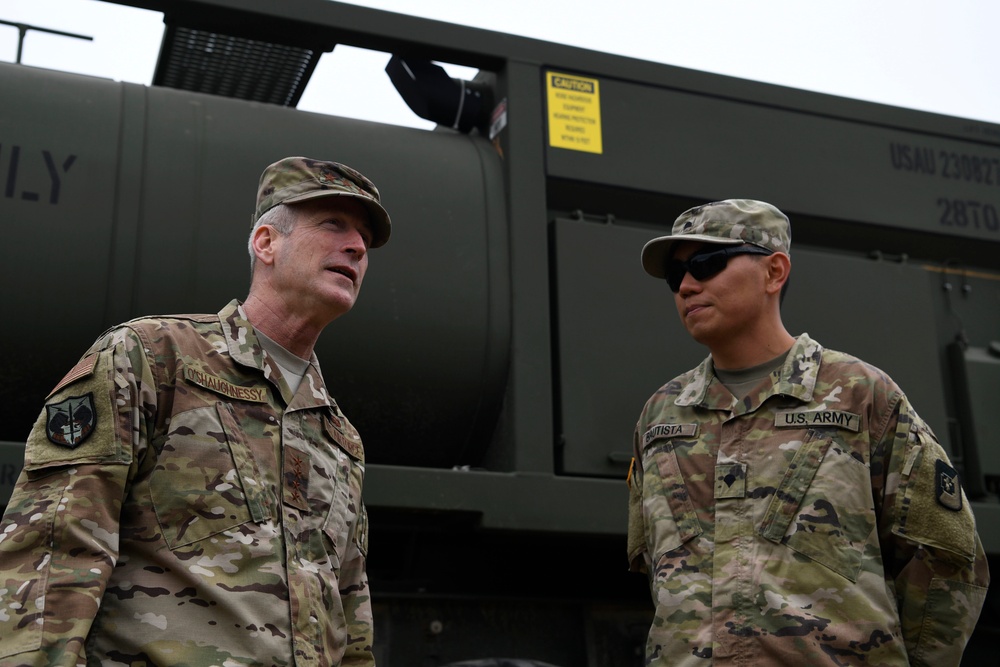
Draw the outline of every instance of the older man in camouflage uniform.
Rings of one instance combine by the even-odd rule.
[[[358,172],[339,163],[286,157],[262,173],[249,247],[254,268],[247,302],[232,301],[217,314],[145,318],[119,325],[102,336],[52,392],[27,441],[25,464],[0,529],[0,665],[373,665],[371,608],[366,573],[367,521],[361,498],[364,458],[360,437],[328,393],[313,348],[322,329],[353,306],[367,268],[368,250],[387,242],[391,226],[375,186]]]
[[[897,385],[880,370],[849,355],[823,348],[805,333],[794,339],[780,322],[780,297],[790,271],[788,218],[770,204],[749,200],[727,200],[689,209],[676,220],[671,235],[650,240],[640,257],[646,272],[668,282],[685,329],[712,353],[701,365],[666,384],[649,399],[636,426],[630,489],[629,556],[632,569],[648,572],[655,612],[646,647],[646,664],[679,667],[702,665],[883,665],[957,666],[981,610],[990,576],[970,508],[946,454]]]

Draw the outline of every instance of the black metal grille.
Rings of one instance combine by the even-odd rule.
[[[296,106],[321,54],[319,50],[277,44],[206,31],[167,25],[153,81],[155,85],[286,106]]]

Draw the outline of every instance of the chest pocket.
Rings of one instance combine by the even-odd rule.
[[[673,551],[694,537],[701,534],[702,530],[678,464],[675,449],[676,443],[672,440],[656,441],[646,449],[643,456],[642,505],[643,519],[647,534],[647,548],[655,562],[662,554]]]
[[[221,402],[214,405],[191,409],[173,416],[168,433],[150,477],[150,494],[164,539],[171,549],[187,545],[251,521],[262,522],[268,513],[260,475],[231,405]]]
[[[853,582],[857,581],[865,545],[875,525],[875,514],[868,466],[853,456],[851,452],[828,434],[809,430],[809,436],[796,453],[768,507],[760,529],[761,534],[770,541],[783,544]]]

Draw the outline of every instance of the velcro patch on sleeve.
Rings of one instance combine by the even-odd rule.
[[[895,532],[913,541],[957,554],[968,560],[975,558],[975,520],[970,506],[964,497],[958,474],[950,464],[943,450],[937,442],[927,437],[921,437],[920,454],[909,475],[900,485],[900,524]]]
[[[118,389],[112,380],[110,349],[88,357],[67,374],[47,400],[37,419],[27,440],[25,454],[25,469],[30,471],[56,465],[123,460],[118,439],[115,432],[117,417],[112,396]]]

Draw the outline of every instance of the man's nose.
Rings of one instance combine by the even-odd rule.
[[[700,291],[702,287],[701,282],[694,278],[689,271],[686,271],[682,279],[678,292],[681,295],[693,293]]]
[[[351,228],[346,234],[344,250],[356,254],[359,258],[364,256],[367,251],[367,246],[360,230],[356,228]]]

